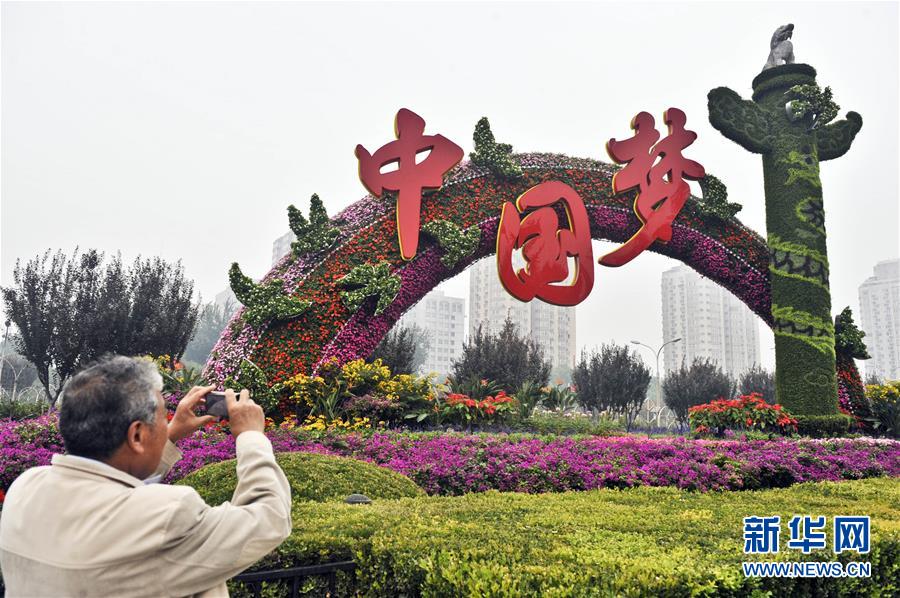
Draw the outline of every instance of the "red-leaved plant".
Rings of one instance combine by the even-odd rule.
[[[723,436],[726,430],[756,430],[787,435],[797,431],[797,421],[779,404],[771,405],[765,402],[759,393],[754,392],[749,395],[742,395],[735,399],[718,399],[706,404],[694,406],[688,410],[691,429],[698,435],[713,434],[717,436]]]

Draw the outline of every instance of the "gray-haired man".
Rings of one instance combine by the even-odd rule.
[[[290,487],[274,458],[271,445],[263,433],[264,414],[244,390],[237,399],[233,391],[225,391],[231,430],[236,439],[238,484],[231,502],[211,508],[192,488],[149,483],[165,474],[182,455],[173,444],[213,418],[196,416],[194,410],[213,387],[194,387],[179,404],[171,422],[167,424],[161,378],[154,364],[145,360],[119,356],[105,358],[78,373],[66,385],[60,410],[60,429],[68,455],[54,455],[51,465],[29,469],[10,486],[0,520],[0,562],[8,598],[40,596],[228,596],[224,582],[278,546],[290,533]]]

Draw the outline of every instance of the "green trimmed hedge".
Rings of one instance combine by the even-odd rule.
[[[408,478],[389,469],[349,458],[298,452],[276,454],[276,460],[289,480],[294,504],[308,501],[317,502],[342,501],[352,493],[364,494],[371,499],[393,499],[424,496],[424,491]],[[193,486],[207,503],[215,505],[231,500],[237,481],[235,459],[208,465],[188,475],[174,484]]]
[[[626,432],[624,428],[618,421],[603,417],[596,420],[587,415],[565,415],[554,413],[536,413],[531,416],[518,422],[514,427],[524,432],[542,435],[550,434],[557,435],[588,435],[609,436]]]
[[[843,414],[837,415],[816,415],[796,416],[798,432],[800,435],[820,438],[845,436],[849,431],[852,422],[852,418]]]
[[[900,479],[875,478],[857,481],[809,483],[782,489],[733,493],[693,493],[670,488],[641,488],[537,495],[491,492],[456,496],[374,501],[371,505],[295,502],[293,510],[294,531],[286,542],[254,568],[260,570],[352,559],[359,565],[356,573],[339,575],[338,595],[383,596],[744,596],[897,596],[900,590]],[[794,514],[826,515],[829,529],[834,515],[870,515],[872,519],[871,553],[833,555],[830,528],[827,551],[817,551],[805,556],[799,551],[787,549],[787,522]],[[743,577],[742,560],[870,561],[873,576],[868,579],[764,579]],[[743,516],[779,514],[782,518],[780,553],[756,557],[743,555]],[[319,580],[306,580],[307,595],[324,595]],[[231,583],[232,596],[246,595],[247,587]],[[281,589],[273,585],[265,589],[276,596]]]

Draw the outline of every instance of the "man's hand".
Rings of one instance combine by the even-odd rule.
[[[210,386],[201,387],[195,386],[184,396],[178,404],[173,418],[168,425],[168,437],[173,443],[189,435],[202,426],[217,419],[213,416],[197,416],[194,409],[204,401],[204,396],[216,387]]]
[[[265,424],[265,416],[262,408],[258,405],[250,398],[249,391],[245,389],[242,390],[239,398],[236,398],[234,391],[231,389],[225,389],[225,399],[228,412],[231,431],[236,439],[243,431],[256,431],[263,432]]]

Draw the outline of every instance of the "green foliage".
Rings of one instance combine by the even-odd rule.
[[[291,244],[293,255],[297,257],[327,249],[333,244],[339,235],[339,230],[331,225],[322,201],[317,194],[312,194],[310,202],[309,221],[304,217],[301,211],[293,205],[288,205],[288,213],[290,229],[296,237],[296,241]]]
[[[50,250],[28,261],[24,266],[18,260],[13,272],[13,285],[1,288],[5,312],[18,331],[14,339],[15,350],[33,364],[48,401],[54,404],[68,378],[85,365],[107,352],[128,355],[167,353],[177,357],[183,353],[194,328],[199,306],[192,304],[193,283],[185,278],[181,263],[170,264],[158,258],[145,259],[137,258],[128,269],[117,255],[104,265],[104,254],[91,249],[81,255],[77,248],[69,259],[60,250],[51,256]]]
[[[425,492],[407,477],[388,469],[350,458],[296,452],[276,454],[276,460],[290,482],[292,502],[340,502],[353,493],[363,494],[373,500],[393,499],[424,496]],[[237,484],[236,461],[232,459],[208,465],[174,483],[194,487],[208,504],[217,505],[230,500]]]
[[[816,84],[794,85],[786,92],[789,102],[790,119],[799,120],[809,123],[810,128],[818,128],[831,122],[838,114],[840,107],[833,101],[831,88],[827,87],[823,90]]]
[[[512,157],[512,145],[503,143],[496,143],[495,138],[491,130],[487,117],[483,117],[477,122],[473,138],[475,151],[469,154],[473,164],[487,168],[493,173],[506,178],[514,178],[522,176],[522,168]]]
[[[238,264],[233,262],[229,272],[230,286],[236,297],[245,307],[243,318],[250,324],[254,326],[261,326],[270,320],[283,321],[299,317],[310,307],[311,302],[288,295],[284,292],[282,280],[276,279],[258,285],[242,273]]]
[[[167,394],[171,393],[186,394],[189,390],[195,386],[200,386],[204,384],[201,368],[192,367],[179,363],[174,367],[158,367],[163,378],[164,386],[163,392]]]
[[[682,363],[679,369],[668,374],[663,383],[663,392],[665,404],[675,415],[681,425],[687,424],[689,408],[723,398],[730,398],[734,390],[734,384],[730,377],[725,373],[713,361],[695,358],[690,366]]]
[[[576,435],[609,436],[625,432],[625,428],[621,424],[619,420],[605,416],[595,418],[590,416],[577,413],[564,414],[554,413],[535,413],[528,418],[519,422],[515,425],[516,429],[525,432],[543,435]]]
[[[417,325],[407,326],[396,326],[389,331],[376,347],[369,359],[371,361],[379,359],[394,373],[414,373],[421,367],[425,360],[430,346],[431,340],[429,334]]]
[[[749,395],[752,393],[759,393],[765,402],[771,404],[775,404],[775,382],[774,375],[755,363],[751,368],[743,373],[740,378],[738,385],[738,390],[741,395]]]
[[[797,422],[797,430],[800,435],[821,438],[846,436],[853,421],[851,417],[841,414],[837,415],[794,415]]]
[[[630,430],[645,400],[650,380],[650,372],[638,355],[627,347],[611,343],[602,345],[598,352],[595,348],[589,354],[583,351],[572,373],[573,381],[577,389],[579,403],[587,409],[610,412],[621,415],[625,419],[626,429]]]
[[[715,216],[719,218],[727,220],[733,218],[742,208],[741,204],[727,201],[728,194],[725,184],[715,176],[708,174],[702,178],[698,182],[701,188],[703,196],[703,201],[696,203],[701,212]]]
[[[862,339],[867,335],[854,324],[851,308],[849,306],[844,308],[840,314],[835,318],[834,330],[835,332],[835,351],[846,354],[854,359],[866,360],[871,357],[868,353],[866,345]]]
[[[866,395],[871,403],[873,413],[877,419],[876,431],[889,437],[900,438],[900,381],[889,381],[882,384],[871,384],[866,386]]]
[[[701,493],[654,487],[536,495],[490,492],[460,496],[378,500],[365,507],[336,503],[293,502],[293,533],[279,548],[255,565],[255,569],[279,568],[353,559],[359,567],[354,575],[340,577],[337,594],[343,596],[768,596],[891,596],[900,593],[900,536],[896,524],[896,506],[900,501],[900,483],[894,478],[875,478],[863,480],[798,484],[789,488],[748,492]],[[799,512],[828,517],[847,514],[847,505],[871,517],[872,550],[866,555],[813,552],[808,555],[784,547],[775,555],[744,555],[742,517],[779,515],[784,522]],[[750,560],[817,561],[833,560],[871,562],[872,578],[753,578],[741,574],[741,562]],[[825,527],[829,545],[833,542],[831,525]]]
[[[49,412],[51,408],[50,403],[40,397],[31,400],[20,397],[6,396],[0,396],[0,420],[5,419],[22,420],[34,418]]]
[[[557,385],[547,389],[542,403],[545,408],[558,413],[564,414],[574,409],[578,404],[578,395],[569,386],[561,385]]]
[[[464,231],[455,223],[445,220],[433,220],[422,226],[422,231],[435,238],[438,244],[445,252],[441,259],[441,263],[449,269],[455,267],[459,261],[472,255],[477,248],[481,238],[481,231],[476,225]]]
[[[223,383],[223,388],[230,388],[237,392],[243,389],[247,389],[254,401],[261,406],[267,415],[276,415],[278,411],[278,396],[282,389],[281,384],[270,385],[266,375],[257,365],[248,359],[243,359],[236,373],[226,379]]]
[[[527,419],[533,415],[535,409],[542,403],[544,397],[544,393],[542,388],[531,380],[527,380],[520,384],[513,396],[517,402],[517,412],[519,419]]]
[[[504,322],[502,329],[496,334],[485,332],[480,326],[473,337],[466,342],[459,360],[452,364],[452,379],[461,381],[466,380],[487,380],[495,382],[502,389],[516,389],[527,380],[539,386],[544,386],[548,383],[551,365],[545,358],[542,348],[531,339],[520,336],[515,324],[508,317]]]
[[[393,301],[399,292],[401,284],[400,275],[390,273],[390,262],[382,261],[376,264],[367,263],[356,267],[338,281],[338,285],[345,287],[357,287],[350,290],[341,292],[340,296],[347,308],[352,312],[357,312],[368,297],[377,297],[375,315],[380,315]]]

